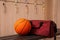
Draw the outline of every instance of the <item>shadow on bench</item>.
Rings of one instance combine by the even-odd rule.
[[[39,36],[34,35],[24,36],[20,36],[16,34],[16,35],[7,36],[3,37],[0,37],[0,40],[37,40],[47,38],[49,37]],[[56,36],[59,35],[60,35],[60,29],[58,29],[57,32],[54,37],[54,40],[56,40]]]

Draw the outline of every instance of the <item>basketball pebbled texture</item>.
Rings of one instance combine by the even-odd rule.
[[[14,28],[17,34],[18,33],[20,35],[26,35],[30,32],[31,28],[31,25],[29,20],[22,18],[18,20],[17,20],[14,25]]]

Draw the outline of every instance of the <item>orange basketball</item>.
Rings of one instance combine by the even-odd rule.
[[[26,35],[30,32],[31,28],[31,24],[30,24],[29,20],[22,18],[18,20],[17,20],[14,25],[15,31],[20,35]]]

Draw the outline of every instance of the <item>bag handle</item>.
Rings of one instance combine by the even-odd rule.
[[[39,29],[41,26],[42,28],[43,22],[39,22],[39,27],[38,28],[34,28],[35,25],[32,24],[32,21],[30,21],[30,22],[32,26],[32,28],[37,29]]]

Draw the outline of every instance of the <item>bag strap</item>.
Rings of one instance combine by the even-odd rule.
[[[38,28],[34,28],[35,25],[32,24],[32,21],[30,21],[30,22],[32,26],[32,28],[37,29],[39,29],[41,26],[42,28],[43,22],[39,22],[39,27]]]
[[[51,33],[52,35],[51,30],[52,32],[51,28],[52,26],[54,34],[54,39],[56,39],[56,38],[57,26],[55,22],[51,21],[50,24],[50,31],[49,35],[51,36],[48,37],[52,37]]]
[[[34,28],[34,24],[33,26],[32,21],[30,21],[30,22],[32,26],[32,28]]]
[[[43,22],[40,22],[39,29],[43,24]]]

